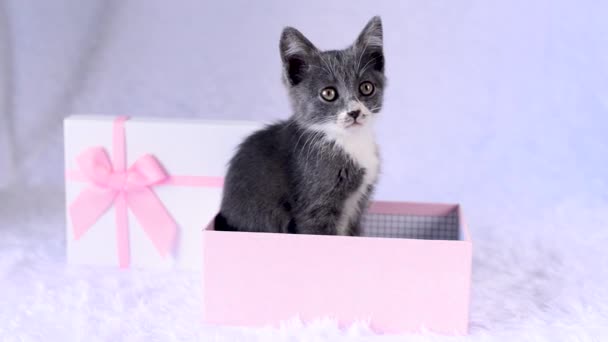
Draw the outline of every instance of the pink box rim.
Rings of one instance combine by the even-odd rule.
[[[431,216],[441,216],[446,215],[456,210],[458,213],[458,222],[459,230],[461,234],[461,238],[457,240],[426,240],[407,238],[399,238],[400,240],[419,241],[423,241],[426,243],[472,243],[467,224],[465,220],[461,206],[457,204],[422,202],[376,201],[372,201],[368,208],[368,213],[387,214],[418,215]],[[210,221],[203,230],[206,233],[218,234],[233,233],[235,232],[216,232],[214,229],[214,220]],[[320,235],[319,238],[335,238],[339,239],[352,238],[351,236],[342,236]],[[395,239],[384,237],[355,237],[361,239]],[[270,234],[263,232],[236,232],[240,234]]]

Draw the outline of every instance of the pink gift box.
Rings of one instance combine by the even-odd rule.
[[[214,231],[212,222],[203,233],[203,321],[208,324],[250,326],[276,325],[282,321],[297,317],[305,321],[329,317],[343,325],[365,320],[378,333],[393,333],[429,331],[442,334],[466,334],[468,329],[471,275],[472,245],[459,205],[417,203],[373,202],[362,221],[363,237],[303,235]]]

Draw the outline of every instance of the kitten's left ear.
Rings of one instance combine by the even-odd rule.
[[[284,71],[286,78],[291,85],[294,86],[300,83],[306,75],[312,56],[318,52],[317,48],[299,31],[297,29],[290,27],[285,27],[281,35],[280,42],[280,52],[284,67]]]
[[[383,36],[382,22],[380,16],[374,16],[367,24],[360,34],[355,43],[354,46],[358,53],[363,54],[362,59],[366,61],[361,63],[360,68],[365,68],[363,67],[372,65],[375,71],[384,72]]]

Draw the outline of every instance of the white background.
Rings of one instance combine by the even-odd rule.
[[[187,1],[169,6],[163,2],[73,1],[44,2],[10,1],[0,2],[0,40],[1,128],[14,138],[13,154],[17,170],[27,181],[61,183],[60,120],[64,115],[75,112],[161,116],[256,119],[264,120],[288,117],[290,108],[280,78],[278,39],[283,25],[299,27],[320,49],[341,48],[350,43],[371,16],[379,13],[384,20],[387,73],[390,82],[378,132],[384,158],[383,173],[378,198],[462,202],[475,211],[514,205],[519,209],[536,208],[577,195],[595,194],[605,199],[608,192],[608,46],[607,2],[532,1],[388,2],[314,1],[295,2]],[[10,177],[8,165],[0,169],[0,179],[6,182]],[[3,139],[1,151],[5,166],[10,150]]]

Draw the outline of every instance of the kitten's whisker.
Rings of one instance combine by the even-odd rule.
[[[298,127],[299,131],[299,135],[300,135],[294,147],[297,147],[303,137],[310,133],[310,130],[306,128],[300,127]],[[291,123],[297,126],[295,120]],[[305,143],[309,140],[306,140],[303,146],[303,147],[307,144]]]
[[[310,153],[312,152],[314,145],[315,147],[315,142],[318,138],[320,134],[324,134],[323,133],[322,131],[314,131],[311,135],[307,140],[302,149],[302,151],[306,151],[307,148],[308,150],[306,153],[306,164],[305,168],[308,169],[308,164]]]
[[[294,146],[295,149],[297,149],[297,147],[299,144],[302,138],[305,134],[305,132],[300,132],[300,135]]]
[[[309,150],[306,157],[307,163],[310,161],[310,155],[313,151],[317,152],[317,156],[319,151],[318,147],[318,143],[324,138],[324,133],[321,131],[317,131],[315,135],[313,135],[313,137],[311,145],[309,146]]]
[[[300,151],[300,156],[305,150],[306,146],[314,136],[314,132],[313,134],[309,136],[302,147],[302,149]],[[305,170],[308,170],[308,161],[309,160],[305,159],[306,164],[305,165]]]

